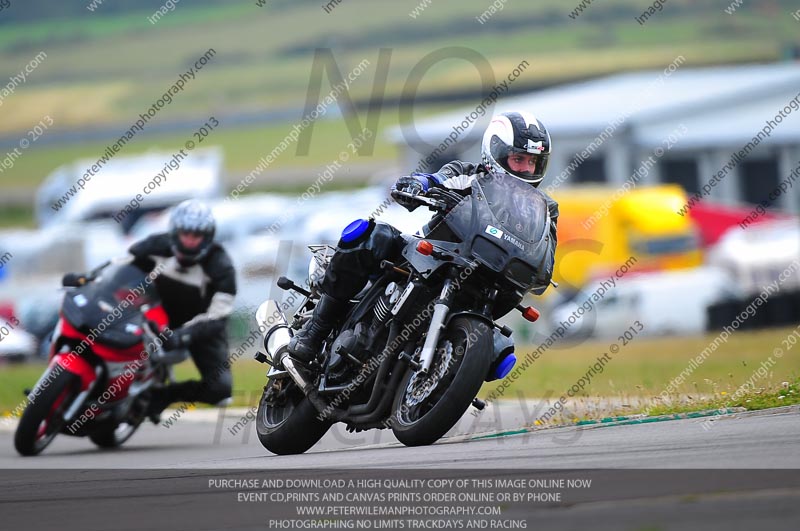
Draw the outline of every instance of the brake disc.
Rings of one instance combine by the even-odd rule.
[[[405,404],[409,407],[415,406],[427,399],[438,386],[448,369],[452,360],[453,348],[451,341],[447,340],[440,351],[441,355],[437,356],[433,368],[427,376],[421,376],[419,372],[414,373],[411,378],[407,387],[405,397]]]

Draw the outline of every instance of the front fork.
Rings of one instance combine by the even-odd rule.
[[[75,397],[65,411],[63,415],[64,421],[69,422],[76,416],[86,399],[95,387],[102,374],[102,369],[99,365],[93,368],[84,358],[72,354],[58,353],[52,359],[48,367],[37,382],[28,398],[35,396],[36,390],[41,386],[45,386],[54,371],[67,371],[79,378],[81,382],[80,391]]]
[[[453,281],[449,278],[445,280],[440,296],[435,302],[432,318],[420,356],[420,368],[418,372],[423,375],[427,374],[432,363],[440,335],[450,310],[450,306],[455,292],[453,288]]]
[[[95,366],[95,378],[89,383],[88,387],[82,390],[75,398],[63,415],[64,422],[71,422],[77,415],[80,411],[90,393],[92,392],[100,378],[102,373],[102,368],[99,366]]]

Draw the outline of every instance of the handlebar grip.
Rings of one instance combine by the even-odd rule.
[[[390,195],[394,198],[401,197],[410,198],[414,198],[418,197],[419,194],[412,194],[401,190],[393,189],[392,189],[390,193]]]
[[[62,287],[79,287],[85,284],[87,280],[85,276],[74,273],[66,273],[62,278]]]

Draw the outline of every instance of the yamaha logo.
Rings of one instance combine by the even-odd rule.
[[[504,234],[503,238],[506,242],[507,241],[524,251],[525,249],[524,243],[518,239],[508,234]]]

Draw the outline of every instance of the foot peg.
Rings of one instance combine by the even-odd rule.
[[[477,409],[481,411],[484,410],[487,404],[485,401],[483,401],[476,397],[477,398],[474,398],[471,405]]]
[[[405,352],[400,353],[400,359],[405,360],[414,371],[417,372],[421,369],[422,365],[411,357]]]

